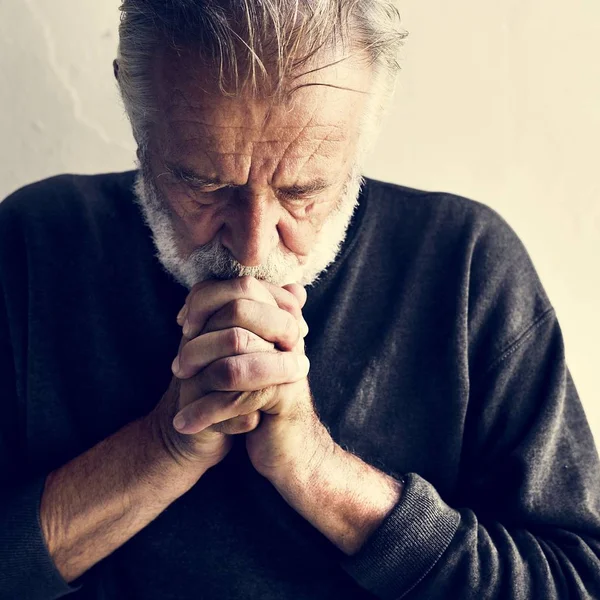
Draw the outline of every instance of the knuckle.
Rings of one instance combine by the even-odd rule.
[[[277,368],[282,377],[287,378],[294,375],[295,372],[292,366],[293,362],[288,355],[291,353],[285,353],[281,352],[277,354]]]
[[[249,333],[246,329],[239,327],[234,327],[229,330],[229,345],[232,350],[234,354],[242,354],[247,353],[250,345],[250,337]]]
[[[220,367],[221,372],[220,374],[222,383],[227,387],[234,390],[243,381],[246,372],[245,363],[232,357],[222,361]]]
[[[231,318],[235,321],[239,321],[245,317],[247,310],[247,300],[243,299],[236,299],[231,302],[230,305]]]
[[[237,284],[241,293],[245,295],[249,295],[255,287],[256,283],[256,279],[252,276],[244,276],[237,279]]]
[[[272,372],[271,361],[269,360],[269,356],[263,353],[256,355],[250,366],[251,376],[261,381],[268,379]]]

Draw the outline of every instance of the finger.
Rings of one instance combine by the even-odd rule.
[[[295,316],[301,324],[301,333],[304,338],[309,332],[309,328],[307,323],[302,314],[302,308],[305,304],[307,299],[307,294],[304,288],[298,284],[289,284],[280,288],[270,283],[261,281],[269,290],[277,302],[280,308],[286,310]]]
[[[188,309],[182,332],[186,338],[190,339],[194,338],[203,330],[206,323],[211,316],[225,305],[235,300],[244,299],[258,301],[277,306],[277,302],[266,288],[254,277],[242,277],[229,280],[209,280],[198,283],[192,289],[188,295],[186,302]]]
[[[216,360],[230,356],[248,353],[275,351],[274,344],[267,341],[259,335],[241,327],[231,327],[231,328],[208,332],[186,342],[180,349],[178,355],[174,361],[172,367],[173,374],[180,379],[186,379],[195,375],[201,370]]]
[[[310,368],[310,362],[307,356],[292,352],[260,352],[224,358],[214,362],[197,375],[200,396],[213,391],[254,391],[273,386],[298,381],[306,377]]]
[[[212,392],[193,402],[179,412],[175,417],[183,419],[177,427],[178,431],[187,434],[196,434],[208,429],[219,432],[221,428],[228,428],[227,422],[231,422],[235,419],[239,419],[238,423],[252,424],[252,416],[246,420],[242,418],[253,414],[270,401],[276,392],[274,387],[251,392]]]
[[[250,432],[257,428],[260,423],[261,417],[261,412],[258,410],[246,415],[241,415],[212,425],[209,429],[228,435],[233,435]]]
[[[285,351],[294,348],[301,336],[300,323],[289,313],[275,306],[246,299],[238,299],[231,302],[213,315],[206,324],[202,333],[237,327],[246,329],[256,334],[265,340],[279,345],[281,349]]]
[[[304,287],[299,284],[294,283],[283,286],[283,288],[293,294],[302,310],[307,300],[307,293]],[[306,337],[309,332],[308,324],[302,315],[301,326],[302,337]]]
[[[303,355],[307,354],[306,353],[305,341],[303,337],[301,337],[298,342],[297,345],[290,351]]]
[[[179,346],[176,357],[175,358],[172,364],[171,368],[174,375],[176,375],[175,371],[179,369],[179,365],[180,357],[181,353],[187,342],[186,338],[182,337],[180,341]]]
[[[301,285],[297,283],[291,283],[291,284],[284,285],[282,289],[286,290],[293,294],[296,298],[301,308],[303,308],[307,300],[307,293],[305,288]]]
[[[303,287],[297,284],[289,284],[286,286],[280,287],[263,280],[259,280],[259,283],[263,285],[271,294],[277,303],[279,307],[293,314],[295,318],[299,320],[304,318],[303,317],[301,309],[306,300],[300,303],[301,292],[295,288],[300,288],[306,296],[306,293]],[[293,286],[292,289],[286,289],[290,286]]]

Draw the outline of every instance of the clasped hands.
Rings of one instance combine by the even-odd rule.
[[[281,287],[249,277],[221,281],[208,280],[193,286],[177,319],[183,330],[183,336],[172,369],[178,382],[176,416],[172,423],[181,436],[187,437],[198,456],[215,464],[226,455],[232,445],[231,434],[246,433],[246,446],[249,458],[258,472],[272,480],[289,472],[314,468],[332,448],[334,442],[316,414],[307,377],[310,365],[304,350],[304,338],[309,331],[301,311],[306,301],[306,291],[298,283]]]
[[[288,504],[348,555],[355,553],[400,499],[402,485],[391,477],[371,466],[336,444],[316,413],[307,377],[309,365],[304,353],[304,338],[308,331],[301,310],[306,301],[306,292],[298,283],[279,287],[248,276],[230,280],[201,282],[192,288],[177,321],[183,328],[183,335],[173,367],[174,376],[168,389],[151,415],[150,422],[173,459],[196,478],[221,461],[232,447],[234,434],[244,433],[247,453],[255,469],[270,481]],[[185,424],[180,427],[175,416],[183,416]]]

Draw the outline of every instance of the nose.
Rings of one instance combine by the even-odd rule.
[[[235,211],[227,220],[225,229],[221,237],[221,243],[230,250],[234,257],[244,266],[258,266],[266,263],[269,255],[277,246],[279,242],[279,234],[277,228],[279,217],[278,203],[266,195],[255,195],[237,198]]]

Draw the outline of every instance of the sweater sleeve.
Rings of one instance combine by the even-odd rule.
[[[8,225],[5,206],[0,212],[0,285],[0,415],[0,493],[0,600],[52,600],[81,589],[81,585],[69,585],[62,577],[49,554],[42,531],[39,517],[41,500],[47,474],[28,472],[22,457],[26,455],[24,418],[25,410],[18,400],[13,351],[8,318],[7,304],[2,274],[10,259],[18,267],[16,254],[3,251],[11,239],[15,239],[15,228]],[[11,245],[13,251],[19,249]]]
[[[566,363],[563,337],[557,318],[527,253],[516,234],[498,214],[486,207],[471,227],[467,292],[469,312],[469,382],[468,405],[462,433],[459,473],[454,492],[442,498],[433,484],[415,473],[408,474],[404,491],[398,504],[355,556],[342,558],[342,566],[363,587],[381,599],[424,598],[431,600],[457,598],[462,600],[600,598],[600,462],[589,425]]]
[[[565,361],[562,335],[552,310],[531,326],[506,352],[488,374],[479,413],[472,418],[479,426],[467,445],[458,496],[450,507],[439,495],[433,486],[416,474],[409,474],[401,501],[357,555],[348,558],[343,566],[360,584],[380,598],[477,599],[530,599],[600,598],[600,463],[591,433]]]

